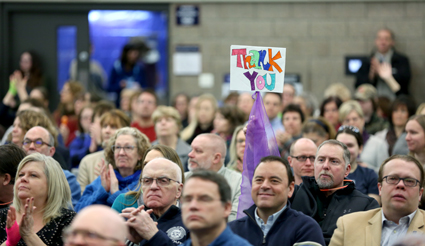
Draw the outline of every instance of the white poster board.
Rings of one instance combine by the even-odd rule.
[[[282,93],[283,89],[285,69],[286,52],[286,48],[265,47],[237,45],[232,45],[230,48],[230,63],[231,67],[230,86],[230,90],[247,91],[274,92]]]

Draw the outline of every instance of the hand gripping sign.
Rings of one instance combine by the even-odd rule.
[[[230,85],[230,90],[249,91],[274,92],[282,93],[283,91],[285,68],[286,48],[277,48],[252,46],[232,45],[230,49],[231,78]]]

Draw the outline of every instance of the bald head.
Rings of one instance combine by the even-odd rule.
[[[199,168],[208,169],[217,172],[223,165],[227,150],[226,148],[226,144],[223,139],[219,136],[215,134],[200,134],[191,142],[192,151],[188,154],[189,158],[189,170],[193,170]]]
[[[35,126],[28,130],[26,134],[25,133],[24,141],[29,140],[33,142],[23,146],[24,150],[29,154],[37,152],[43,154],[47,156],[51,156],[55,153],[54,140],[54,139],[52,135],[46,128],[39,126]],[[43,142],[40,146],[36,146],[35,141],[38,141],[36,140],[40,140]]]
[[[164,169],[172,171],[170,173],[171,177],[170,178],[174,179],[180,182],[181,184],[182,180],[182,172],[178,164],[168,159],[161,157],[157,157],[159,158],[155,158],[146,164],[145,163],[144,171],[145,171],[147,167],[148,170],[152,169],[156,170],[160,169]]]
[[[311,139],[307,138],[300,138],[293,143],[290,148],[290,155],[297,155],[297,153],[299,149],[308,148],[313,148],[316,150],[317,150],[317,146],[316,145]]]
[[[293,169],[295,181],[295,184],[298,185],[302,183],[302,176],[314,176],[314,161],[317,149],[317,147],[313,141],[307,138],[300,138],[291,145],[290,152],[290,156],[288,157],[288,161],[290,165]]]
[[[117,212],[113,210],[109,207],[102,205],[93,205],[87,207],[80,211],[77,215],[73,220],[70,226],[72,231],[88,231],[96,233],[106,238],[114,239],[118,241],[120,245],[125,245],[125,240],[127,236],[128,230],[124,220]],[[103,240],[103,242],[99,242],[99,245],[105,245]],[[70,243],[69,245],[78,245],[76,244]]]

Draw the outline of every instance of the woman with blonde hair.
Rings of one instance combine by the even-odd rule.
[[[187,165],[188,161],[188,154],[191,150],[191,147],[184,141],[179,137],[179,133],[182,127],[182,125],[179,112],[173,107],[167,106],[158,106],[156,110],[153,112],[152,117],[155,128],[155,132],[158,139],[151,143],[154,145],[161,144],[169,147],[176,151],[180,159],[184,166],[184,170],[188,171]]]
[[[364,116],[362,109],[360,105],[357,101],[353,100],[348,101],[343,103],[340,108],[339,111],[340,122],[344,125],[348,125],[357,127],[362,135],[364,146],[363,150],[360,156],[360,159],[365,166],[373,169],[377,172],[382,162],[389,157],[388,152],[388,144],[381,139],[373,135],[371,135],[366,131],[364,127],[365,123]]]
[[[8,208],[0,210],[0,241],[2,246],[7,245],[35,245],[39,246],[46,245],[63,245],[62,236],[62,230],[70,224],[76,213],[68,208],[72,207],[71,198],[71,192],[64,174],[58,163],[51,157],[46,156],[39,153],[34,153],[24,158],[19,164],[14,189],[14,194],[13,205]]]
[[[194,138],[200,134],[205,133],[210,133],[214,128],[213,124],[214,118],[218,108],[218,104],[216,98],[211,94],[202,94],[197,100],[195,108],[195,117],[191,121],[189,125],[181,133],[181,138],[190,145]]]
[[[230,145],[229,151],[230,161],[228,165],[228,168],[236,171],[241,172],[243,171],[243,162],[245,147],[245,142],[246,138],[244,133],[243,131],[244,125],[240,125],[235,128],[232,139]]]
[[[121,194],[136,189],[142,167],[142,158],[150,145],[149,139],[145,135],[135,128],[129,127],[125,127],[116,131],[114,135],[109,140],[105,150],[105,154],[106,160],[102,163],[100,176],[85,188],[84,192],[79,202],[75,208],[77,212],[87,206],[94,204],[102,204],[111,206],[116,198]]]

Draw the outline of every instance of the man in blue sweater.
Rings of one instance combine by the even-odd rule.
[[[232,209],[231,196],[231,189],[225,178],[221,175],[211,170],[197,169],[192,174],[187,180],[184,187],[181,201],[182,205],[182,218],[185,225],[191,232],[190,238],[183,243],[183,246],[231,246],[235,245],[240,246],[253,246],[244,239],[233,233],[227,225],[227,219],[230,214]]]
[[[229,226],[234,233],[246,239],[253,245],[272,245],[291,246],[297,243],[309,242],[309,245],[325,245],[323,235],[320,227],[314,219],[292,209],[288,200],[294,190],[294,178],[287,161],[277,156],[268,156],[261,159],[254,172],[252,183],[252,188],[251,195],[255,204],[248,209],[244,211],[247,216],[231,222],[230,221]]]

